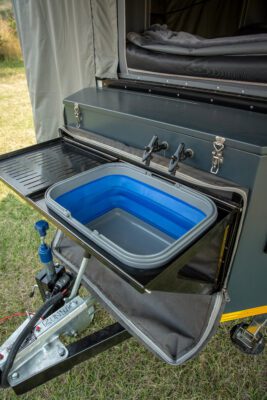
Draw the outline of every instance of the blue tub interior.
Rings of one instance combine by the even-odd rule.
[[[56,198],[56,202],[71,212],[72,217],[88,227],[93,226],[93,222],[102,218],[105,214],[109,215],[112,210],[120,210],[125,214],[133,216],[134,221],[138,220],[147,226],[150,226],[171,238],[170,242],[178,239],[206,217],[205,213],[197,208],[183,201],[147,184],[124,175],[108,175],[78,187]],[[120,231],[120,235],[125,234]]]

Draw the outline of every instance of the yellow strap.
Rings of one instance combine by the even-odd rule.
[[[262,306],[234,312],[230,313],[226,313],[222,315],[221,322],[225,322],[237,319],[245,318],[248,317],[258,315],[267,313],[267,305],[263,306]]]

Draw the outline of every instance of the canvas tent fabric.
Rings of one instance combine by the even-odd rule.
[[[95,86],[95,77],[117,78],[117,27],[116,0],[81,0],[77,1],[73,0],[13,0],[13,5],[25,66],[27,79],[33,112],[36,136],[38,142],[49,140],[57,136],[59,126],[63,124],[63,99],[67,96],[84,87]]]
[[[260,0],[196,0],[153,0],[151,3],[151,25],[156,23],[165,24],[174,31],[178,32],[182,31],[207,38],[234,36],[243,27],[247,27],[254,24],[258,25],[256,33],[260,33],[259,28],[259,24],[266,24],[266,0]]]

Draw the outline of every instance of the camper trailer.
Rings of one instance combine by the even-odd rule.
[[[42,307],[27,318],[0,348],[1,387],[12,387],[17,394],[22,394],[69,370],[76,365],[132,336],[164,362],[177,366],[198,355],[216,332],[219,322],[251,317],[251,323],[238,323],[229,334],[234,344],[245,353],[256,355],[264,350],[262,329],[266,322],[267,302],[267,3],[263,0],[143,0],[79,0],[79,7],[75,1],[35,1],[13,0],[14,7],[25,64],[38,144],[0,156],[0,178],[44,217],[34,225],[40,237],[39,255],[42,267],[35,278],[43,300]],[[90,326],[96,301],[118,321],[78,340],[74,337]],[[51,245],[45,243],[48,222],[58,228]],[[63,334],[73,338],[67,346],[61,340]],[[85,287],[90,294],[84,298],[78,291]]]

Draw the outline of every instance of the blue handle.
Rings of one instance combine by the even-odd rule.
[[[43,220],[40,220],[35,223],[35,228],[38,232],[40,236],[41,237],[45,237],[46,235],[47,230],[49,229],[49,225],[47,221]]]
[[[38,253],[40,260],[43,264],[47,264],[53,261],[52,253],[51,249],[47,244],[43,243],[39,246]]]

